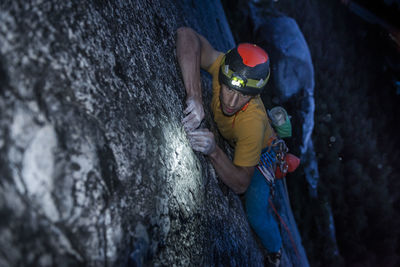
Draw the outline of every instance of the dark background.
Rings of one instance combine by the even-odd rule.
[[[319,193],[317,198],[309,198],[307,184],[301,171],[287,177],[292,207],[298,224],[311,266],[399,266],[399,228],[400,224],[399,211],[399,137],[397,130],[399,123],[399,97],[396,82],[400,80],[399,54],[400,48],[391,38],[387,29],[378,24],[372,24],[352,12],[343,2],[332,0],[328,1],[305,0],[301,1],[256,1],[267,6],[272,15],[286,15],[295,19],[303,33],[309,47],[313,61],[315,74],[315,125],[313,137],[320,172]],[[388,5],[383,1],[358,1],[358,3],[382,20],[396,27],[400,20],[399,5],[393,1],[392,6]],[[251,22],[236,24],[240,15],[232,7],[241,5],[244,1],[223,1],[237,43],[248,41],[249,36],[236,31],[245,24],[251,26]],[[329,236],[332,230],[336,231],[336,245]],[[331,228],[330,214],[333,214],[333,220],[336,229]]]

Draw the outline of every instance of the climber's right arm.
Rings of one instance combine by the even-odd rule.
[[[215,50],[205,38],[190,28],[182,27],[177,30],[177,47],[176,49],[178,61],[182,74],[187,95],[186,100],[187,107],[184,111],[186,116],[183,121],[186,132],[198,128],[204,117],[204,111],[202,103],[202,98],[200,74],[200,67],[206,69],[216,60],[220,53],[219,51]]]

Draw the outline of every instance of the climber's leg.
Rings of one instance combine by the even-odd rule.
[[[250,184],[245,194],[246,208],[247,216],[251,226],[260,238],[262,243],[269,253],[279,252],[282,242],[278,225],[274,216],[268,200],[270,196],[270,188],[264,177],[257,168],[255,171]]]

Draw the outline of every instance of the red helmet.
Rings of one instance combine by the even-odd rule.
[[[219,74],[219,81],[227,86],[247,95],[255,95],[260,94],[263,89],[266,85],[270,75],[269,58],[268,54],[260,47],[254,44],[242,43],[235,48],[228,51],[224,56],[221,62]]]

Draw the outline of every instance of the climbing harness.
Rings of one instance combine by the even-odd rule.
[[[272,137],[269,143],[271,144],[266,151],[261,154],[259,163],[256,168],[262,173],[270,187],[271,195],[273,198],[275,191],[275,182],[276,176],[275,171],[279,168],[281,173],[285,175],[288,169],[288,165],[285,160],[286,155],[288,151],[288,149],[285,143],[282,139],[278,139],[277,137]]]
[[[262,173],[269,184],[273,183],[275,177],[273,171],[277,161],[277,155],[275,151],[271,149],[270,149],[261,154],[259,166],[258,166],[261,173]]]

